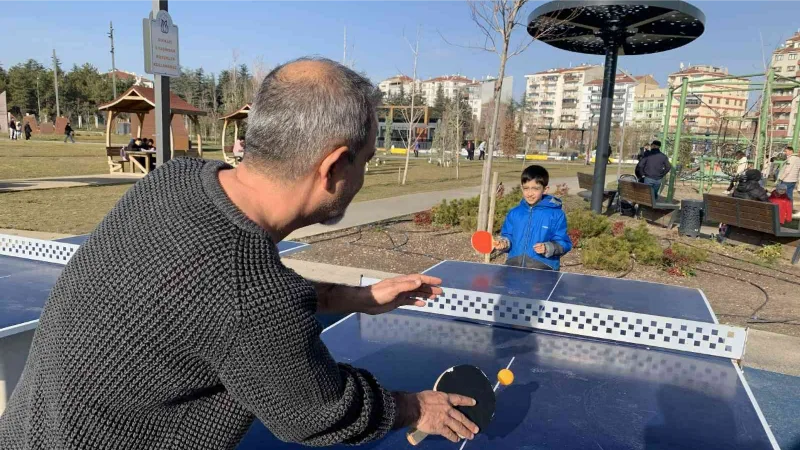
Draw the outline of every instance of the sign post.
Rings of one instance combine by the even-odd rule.
[[[171,146],[170,126],[172,119],[170,103],[170,77],[180,75],[178,28],[173,22],[168,12],[168,0],[152,0],[153,9],[148,18],[143,20],[145,67],[146,72],[154,75],[155,106],[155,119],[156,163],[159,167],[170,159],[172,151]]]

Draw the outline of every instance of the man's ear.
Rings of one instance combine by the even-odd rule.
[[[336,148],[325,156],[319,165],[317,175],[325,184],[327,190],[332,191],[336,182],[340,178],[342,177],[342,174],[336,172],[343,169],[345,164],[349,164],[348,154],[349,148],[346,146],[341,146]]]

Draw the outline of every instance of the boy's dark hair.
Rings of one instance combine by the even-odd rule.
[[[735,154],[735,156],[740,158],[745,156],[745,153],[742,151],[737,151]]]
[[[524,184],[530,181],[534,181],[540,184],[544,187],[548,186],[549,180],[549,174],[545,168],[541,166],[537,165],[531,165],[524,169],[521,175],[521,184]]]

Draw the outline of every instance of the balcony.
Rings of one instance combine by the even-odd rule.
[[[771,99],[773,103],[778,102],[790,102],[794,99],[792,95],[772,95]]]
[[[578,75],[568,75],[564,77],[565,84],[566,83],[574,83],[579,82],[582,80],[582,76]]]

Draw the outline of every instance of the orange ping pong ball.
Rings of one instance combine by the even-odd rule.
[[[498,372],[497,378],[500,383],[505,386],[509,385],[513,382],[514,378],[514,374],[508,369],[503,369]]]

